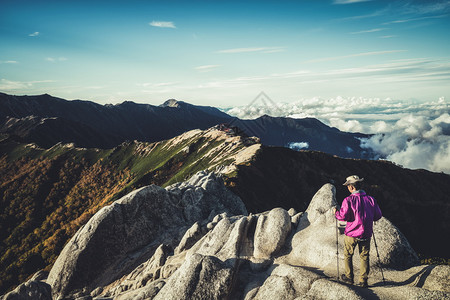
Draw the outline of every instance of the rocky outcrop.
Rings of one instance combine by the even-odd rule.
[[[450,285],[449,281],[450,277],[450,266],[440,265],[438,266],[431,266],[427,267],[419,278],[417,282],[417,286],[422,287],[429,290],[436,290],[450,293]]]
[[[30,278],[27,282],[23,283],[16,288],[12,291],[0,297],[0,300],[27,300],[31,299],[42,300],[52,300],[51,290],[51,286],[45,282],[45,280],[48,274],[47,272],[40,271]]]
[[[275,253],[279,251],[284,243],[287,236],[291,230],[291,218],[289,214],[286,210],[279,208],[275,208],[266,215],[259,216],[254,237],[254,257],[259,258],[270,258]]]
[[[185,260],[182,266],[168,279],[166,284],[156,296],[155,300],[201,299],[225,299],[228,294],[232,281],[233,270],[234,264],[225,262],[213,256],[204,256],[200,254],[194,254]]]
[[[388,220],[384,219],[377,223],[378,247],[386,278],[390,284],[402,287],[400,295],[389,287],[381,286],[381,277],[376,259],[372,258],[371,289],[362,289],[343,284],[336,280],[336,222],[330,208],[335,204],[334,187],[328,183],[322,187],[313,198],[309,207],[304,213],[276,208],[268,212],[247,216],[217,215],[205,228],[196,223],[188,230],[172,255],[168,256],[158,275],[138,290],[110,289],[106,288],[101,296],[122,299],[188,299],[332,299],[368,299],[372,298],[389,299],[393,297],[404,299],[426,297],[448,297],[449,293],[445,289],[443,282],[450,267],[444,266],[432,270],[412,269],[405,271],[396,271],[417,263],[417,256],[399,231]],[[124,282],[118,282],[111,284],[123,287]],[[342,244],[338,244],[340,249],[340,260],[342,260]],[[416,279],[408,281],[405,276]],[[338,235],[341,243],[344,236]],[[355,261],[357,267],[360,263]]]
[[[331,209],[335,202],[335,188],[330,184],[324,185],[316,194],[305,212],[275,208],[267,212],[247,216],[242,203],[225,189],[222,182],[212,174],[200,173],[187,182],[164,189],[152,186],[136,191],[95,215],[66,246],[50,274],[48,281],[52,286],[54,297],[106,299],[324,299],[450,299],[448,287],[449,266],[418,266],[417,257],[400,231],[386,219],[379,220],[375,227],[378,249],[387,285],[382,284],[375,247],[371,251],[372,269],[369,280],[370,288],[364,289],[341,283],[336,278],[336,222]],[[343,235],[338,234],[339,261],[342,274],[342,247]],[[90,259],[102,259],[103,267]],[[122,239],[121,246],[112,244],[117,239]],[[155,205],[165,205],[156,212]],[[106,226],[112,226],[115,231],[107,231]],[[355,268],[360,264],[355,254]],[[158,219],[155,224],[149,219]],[[101,258],[105,253],[110,256]]]
[[[152,256],[159,245],[166,244],[173,247],[177,245],[186,229],[197,221],[207,222],[212,220],[215,215],[225,212],[232,214],[246,214],[246,210],[241,200],[225,188],[222,181],[213,174],[208,174],[201,172],[186,182],[164,189],[154,185],[145,187],[135,191],[101,210],[85,225],[81,228],[65,247],[55,263],[49,275],[48,281],[52,286],[53,296],[58,297],[79,291],[86,293],[106,285],[130,272],[143,262],[147,261]]]
[[[308,208],[300,218],[298,227],[293,237],[291,246],[293,250],[287,257],[287,261],[294,264],[304,264],[323,269],[331,269],[336,268],[336,227],[337,223],[331,208],[337,203],[334,198],[335,188],[330,184],[326,184],[319,190],[313,198]],[[398,269],[403,269],[417,265],[419,261],[417,256],[402,233],[389,221],[385,217],[374,223],[374,232],[377,244],[377,248],[373,238],[371,242],[370,262],[373,267],[377,266],[381,262],[382,266]],[[340,266],[343,266],[343,242],[344,236],[339,234],[338,239],[340,252],[339,257],[342,262]],[[354,255],[354,265],[357,269],[359,265],[359,259],[358,255]],[[377,249],[380,256],[380,262],[377,257]]]

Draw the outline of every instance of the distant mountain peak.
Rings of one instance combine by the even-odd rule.
[[[136,105],[136,103],[132,101],[128,100],[126,100],[121,103],[117,105],[121,106],[132,105]]]
[[[186,104],[185,102],[176,100],[177,99],[170,99],[166,101],[161,105],[159,106],[164,107],[171,107],[180,108],[181,106]]]

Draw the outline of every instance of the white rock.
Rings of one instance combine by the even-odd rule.
[[[2,296],[0,296],[0,300],[20,300],[31,299],[48,300],[52,300],[51,291],[51,286],[45,282],[34,280],[30,280],[21,284],[12,291]]]
[[[202,237],[202,233],[201,228],[199,222],[195,222],[192,226],[185,234],[177,247],[174,251],[175,254],[178,254],[183,251],[189,249],[193,245]]]
[[[281,249],[285,242],[286,238],[290,232],[291,228],[291,219],[287,211],[281,208],[274,208],[266,215],[259,215],[254,238],[254,256],[257,258],[270,258],[274,254]]]
[[[188,258],[182,266],[169,278],[164,286],[156,296],[154,300],[160,300],[199,299],[224,299],[229,291],[229,287],[231,283],[233,271],[227,264],[214,257],[208,256],[203,256],[199,254],[194,254]]]
[[[224,212],[238,215],[247,214],[245,207],[241,200],[224,186],[223,181],[212,173],[200,172],[189,181],[171,186],[165,189],[152,185],[137,190],[110,205],[103,208],[84,225],[67,244],[57,259],[49,274],[48,281],[52,286],[52,292],[55,297],[65,296],[82,290],[89,294],[94,288],[107,286],[151,257],[158,246],[163,243],[174,247],[178,244],[186,229],[196,222],[206,220]],[[128,288],[128,284],[120,288]]]
[[[361,300],[366,299],[360,295],[353,289],[346,285],[344,285],[325,279],[321,279],[316,281],[312,284],[311,288],[306,295],[305,299],[330,300],[335,300],[333,299],[340,300]]]
[[[450,293],[450,265],[430,265],[424,270],[423,277],[423,288],[430,290],[436,290]],[[422,284],[422,281],[417,283]]]
[[[328,270],[337,268],[336,253],[336,220],[331,208],[335,205],[335,188],[330,184],[326,184],[315,194],[308,208],[301,217],[291,244],[293,250],[289,255],[288,262],[301,265],[303,264]],[[417,256],[401,232],[390,222],[387,219],[383,218],[374,224],[374,231],[381,260],[384,265],[393,268],[405,268],[418,264]],[[338,234],[339,263],[341,268],[341,274],[343,269],[343,245],[344,235]],[[373,269],[378,262],[373,238],[371,242],[370,261]],[[355,275],[359,267],[359,256],[356,248],[356,255],[353,256],[354,261]]]
[[[294,208],[290,208],[288,211],[289,216],[293,217],[293,216],[297,214],[297,212]]]

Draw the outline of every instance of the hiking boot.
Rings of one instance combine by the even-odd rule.
[[[356,285],[363,288],[367,288],[368,286],[368,282],[367,281],[364,281],[360,282]]]
[[[340,280],[341,278],[341,282],[342,281],[349,284],[353,284],[353,279],[348,277],[344,274],[342,274]]]

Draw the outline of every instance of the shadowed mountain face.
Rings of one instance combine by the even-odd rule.
[[[359,139],[367,135],[342,132],[335,128],[331,128],[314,118],[296,119],[264,116],[254,120],[241,120],[230,116],[213,107],[197,106],[172,99],[159,106],[140,104],[128,101],[115,105],[101,105],[87,101],[69,101],[48,95],[30,96],[14,96],[0,93],[0,134],[8,135],[10,139],[25,143],[35,143],[42,147],[48,148],[59,142],[74,143],[79,147],[94,148],[112,148],[125,141],[134,140],[152,142],[168,139],[193,129],[205,129],[215,125],[225,123],[237,127],[247,135],[259,137],[264,145],[292,147],[300,143],[309,150],[317,150],[347,158],[370,158],[371,154],[365,149],[361,148]]]
[[[1,132],[16,137],[25,142],[34,142],[43,147],[48,147],[60,142],[73,142],[82,147],[111,148],[127,140],[135,140],[153,142],[171,138],[192,129],[205,129],[220,123],[228,122],[231,117],[215,108],[196,106],[173,100],[169,100],[161,106],[156,106],[145,104],[139,104],[129,101],[116,105],[100,105],[93,102],[76,100],[72,101],[56,98],[46,94],[37,96],[14,96],[0,93],[0,120]],[[37,122],[30,122],[30,115],[41,119]],[[11,118],[15,118],[15,122],[11,122]]]
[[[266,115],[254,120],[244,120],[234,119],[232,123],[244,131],[247,135],[260,137],[262,144],[267,145],[289,147],[294,149],[300,147],[310,150],[316,150],[348,158],[369,158],[374,157],[369,150],[360,148],[360,138],[366,138],[369,136],[364,134],[342,132],[335,128],[332,128],[313,118],[296,119],[277,117],[271,117]]]
[[[88,148],[94,148],[102,145],[119,144],[123,141],[119,136],[106,132],[101,132],[98,130],[82,123],[58,117],[44,117],[28,116],[21,118],[15,118],[7,117],[5,123],[0,128],[0,132],[9,133],[11,139],[19,142],[30,143],[34,143],[45,148],[49,148],[58,143],[73,143]]]

